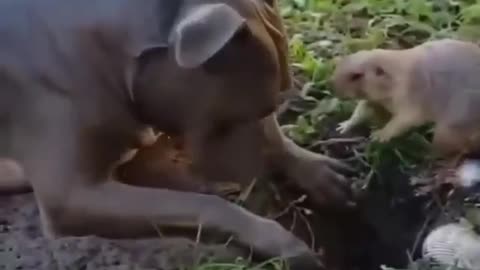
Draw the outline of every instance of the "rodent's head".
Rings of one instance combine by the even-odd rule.
[[[336,68],[332,77],[333,89],[336,95],[346,98],[365,99],[373,101],[380,101],[389,96],[390,89],[392,88],[393,82],[390,66],[396,63],[389,63],[388,55],[389,51],[381,49],[368,50],[360,51],[342,58],[337,61]]]

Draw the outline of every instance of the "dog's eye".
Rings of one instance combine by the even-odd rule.
[[[355,81],[360,80],[363,76],[363,74],[361,73],[352,73],[349,78],[351,82],[352,81]]]

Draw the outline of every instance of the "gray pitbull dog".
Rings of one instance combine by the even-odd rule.
[[[164,226],[201,227],[233,234],[238,241],[264,256],[300,257],[313,255],[306,244],[274,221],[257,216],[217,196],[127,185],[113,180],[112,171],[121,155],[138,142],[139,133],[149,127],[190,138],[194,145],[200,145],[213,134],[233,132],[236,127],[257,122],[268,150],[268,164],[273,169],[283,170],[286,176],[315,197],[322,204],[345,202],[347,198],[342,175],[334,171],[343,165],[332,159],[300,148],[282,134],[275,119],[275,109],[282,91],[282,65],[275,42],[258,12],[258,7],[274,8],[275,2],[261,0],[50,0],[0,0],[0,155],[22,165],[23,181],[31,186],[38,204],[45,235],[51,237],[92,234],[112,238],[133,238],[155,236],[157,232],[151,222]],[[14,185],[10,175],[6,181],[6,187]]]

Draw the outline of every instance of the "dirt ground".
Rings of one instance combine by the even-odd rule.
[[[219,260],[231,261],[240,254],[238,250],[227,249],[220,245],[215,246],[198,244],[186,238],[173,238],[138,240],[119,240],[115,241],[94,237],[72,237],[56,240],[46,240],[41,234],[37,208],[32,194],[7,197],[0,197],[0,270],[30,270],[105,269],[134,269],[138,270],[155,269],[187,269],[202,261],[213,257]]]
[[[398,268],[405,268],[410,260],[409,256],[418,257],[422,241],[426,235],[444,215],[444,209],[437,203],[432,203],[432,192],[420,196],[410,184],[411,173],[400,172],[395,164],[381,168],[377,175],[357,197],[358,208],[341,212],[314,208],[299,190],[294,189],[272,175],[264,176],[260,180],[250,183],[220,183],[218,191],[223,197],[241,204],[253,212],[276,220],[307,242],[312,248],[324,256],[324,261],[329,270],[369,270],[378,269],[382,265]],[[218,242],[214,244],[201,244],[184,237],[162,237],[145,240],[109,240],[96,237],[72,237],[55,240],[46,240],[41,234],[37,207],[32,194],[11,196],[0,196],[0,270],[21,269],[49,270],[62,269],[189,269],[208,259],[231,262],[238,256],[246,257],[245,251],[230,245],[226,249],[225,242]],[[358,191],[360,186],[365,186],[360,177],[352,188]],[[342,152],[337,148],[331,150],[337,153]]]
[[[406,250],[411,249],[425,225],[425,215],[423,207],[427,199],[409,197],[409,191],[398,187],[390,188],[379,186],[362,199],[357,210],[343,213],[328,213],[324,211],[315,211],[315,215],[307,215],[308,202],[293,204],[295,197],[278,190],[273,191],[272,186],[267,182],[261,182],[250,194],[245,206],[255,212],[275,218],[324,254],[330,269],[361,270],[376,269],[383,264],[396,267],[403,267],[408,261]],[[172,269],[187,269],[208,258],[232,262],[235,257],[242,254],[239,250],[227,249],[222,245],[202,245],[186,238],[168,238],[133,241],[129,240],[115,241],[92,237],[74,237],[55,240],[48,240],[42,237],[39,224],[38,211],[32,194],[0,197],[0,269],[33,269],[37,270],[72,269]],[[391,198],[401,198],[405,199],[392,202]],[[286,204],[278,202],[291,202]]]

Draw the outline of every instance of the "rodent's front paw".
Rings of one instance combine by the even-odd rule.
[[[351,130],[354,124],[351,120],[345,120],[347,121],[340,122],[337,127],[336,130],[341,134],[343,134]]]
[[[371,133],[370,138],[374,141],[380,142],[382,143],[387,142],[391,139],[391,135],[384,130],[382,129],[383,130],[378,130]]]

